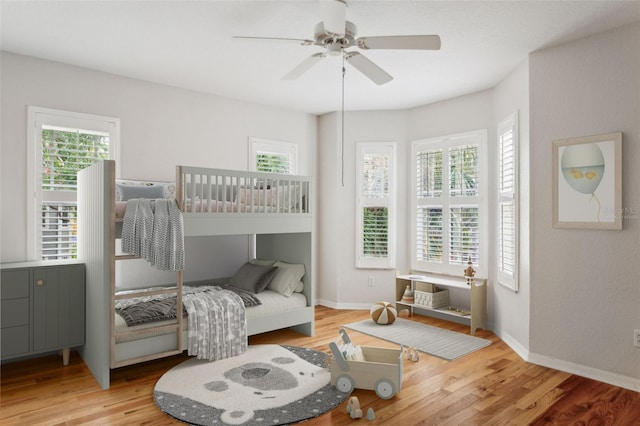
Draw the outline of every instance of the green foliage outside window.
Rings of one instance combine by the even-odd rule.
[[[42,132],[42,190],[46,191],[53,190],[76,190],[77,182],[77,172],[89,166],[99,159],[109,159],[109,143],[108,136],[88,133],[83,133],[79,131],[64,131],[45,128]]]
[[[70,191],[75,192],[77,188],[77,173],[97,161],[109,158],[109,136],[83,131],[69,131],[47,128],[43,128],[42,133],[42,140],[41,187],[43,200],[41,206],[40,224],[41,242],[41,256],[43,260],[71,259],[77,257],[77,206],[76,201],[58,201],[55,197],[48,199],[53,191]]]
[[[385,207],[366,207],[363,211],[363,255],[367,257],[386,257],[388,254],[388,209]]]
[[[256,170],[260,172],[278,173],[285,174],[291,174],[291,163],[289,157],[285,155],[262,153],[256,153]]]

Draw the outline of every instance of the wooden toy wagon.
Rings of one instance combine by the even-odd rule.
[[[360,346],[364,360],[347,360],[335,342],[331,342],[329,346],[333,355],[330,360],[331,382],[337,389],[343,392],[350,392],[355,388],[371,390],[375,391],[377,396],[382,399],[390,399],[401,390],[403,366],[402,359],[403,350],[402,345],[399,349],[364,346]],[[340,329],[341,338],[345,344],[352,343],[345,329]]]

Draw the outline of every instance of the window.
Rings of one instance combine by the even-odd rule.
[[[395,169],[396,143],[357,143],[357,186],[356,190],[357,234],[356,268],[389,269],[395,267]]]
[[[28,244],[29,256],[34,259],[49,260],[72,259],[77,257],[77,172],[101,159],[115,158],[115,144],[118,138],[119,124],[118,119],[33,107],[28,108],[29,123],[28,127],[29,149],[29,187],[33,189],[34,197],[29,199],[29,211],[34,213],[33,220],[29,221]]]
[[[251,170],[255,171],[288,174],[297,174],[297,145],[284,142],[253,138],[249,138],[250,150],[250,166]]]
[[[517,168],[517,143],[518,139],[517,124],[517,112],[498,124],[497,128],[499,164],[498,183],[498,251],[497,255],[498,265],[498,282],[516,291],[518,290],[517,273],[518,221],[517,195],[518,191]]]
[[[485,152],[486,130],[413,142],[412,147],[414,165],[412,169],[413,202],[412,217],[413,236],[412,247],[412,269],[428,272],[461,275],[469,257],[480,275],[486,275],[486,242],[484,238],[486,225],[486,167]]]

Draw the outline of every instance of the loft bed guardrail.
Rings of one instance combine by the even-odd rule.
[[[305,176],[288,175],[258,172],[248,172],[187,166],[177,166],[177,175],[176,198],[184,214],[209,214],[213,213],[232,214],[311,214],[310,203],[311,179]]]

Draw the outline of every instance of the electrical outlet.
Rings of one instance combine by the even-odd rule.
[[[368,285],[371,286],[375,286],[375,280],[374,276],[369,276],[368,279]]]
[[[640,348],[640,329],[635,329],[634,332],[634,346]]]

